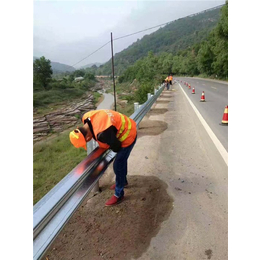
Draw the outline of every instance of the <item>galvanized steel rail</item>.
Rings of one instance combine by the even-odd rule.
[[[117,154],[109,149],[107,150],[97,147],[79,164],[39,201],[33,208],[33,260],[40,259],[70,218],[93,188]],[[138,126],[141,121],[159,96],[164,88],[162,84],[157,91],[156,89],[154,95],[149,95],[147,101],[138,108],[135,108],[135,112],[129,117],[135,121]]]

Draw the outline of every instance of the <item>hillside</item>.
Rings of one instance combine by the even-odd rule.
[[[99,66],[103,64],[101,63],[95,62],[97,63],[91,63],[80,67],[79,69],[83,69],[92,67],[93,66],[99,67]]]
[[[51,62],[51,64],[53,71],[54,74],[65,72],[72,72],[76,70],[74,67],[64,64],[56,62]]]
[[[64,64],[57,62],[55,62],[51,61],[51,65],[53,72],[53,74],[56,74],[66,72],[72,72],[76,70],[74,67]],[[37,59],[39,57],[33,57],[33,60]],[[48,59],[47,57],[44,58]]]
[[[201,42],[207,38],[210,32],[218,23],[220,16],[220,7],[215,9],[199,13],[199,14],[179,19],[159,29],[155,32],[145,36],[142,39],[135,42],[126,49],[116,54],[114,58],[115,72],[116,76],[122,74],[126,68],[135,63],[139,59],[145,57],[150,50],[155,54],[166,52],[176,55],[179,51],[184,50],[188,47],[197,43]],[[100,74],[111,74],[111,59],[109,61],[99,68],[97,72]]]

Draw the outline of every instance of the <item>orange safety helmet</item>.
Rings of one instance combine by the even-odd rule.
[[[87,150],[86,143],[87,143],[84,136],[79,129],[74,129],[76,130],[71,131],[69,135],[71,143],[75,146],[73,147],[79,148],[81,147],[85,149],[86,150]]]

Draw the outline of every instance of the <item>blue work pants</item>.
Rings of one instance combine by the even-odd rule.
[[[130,154],[136,142],[137,136],[134,141],[130,146],[121,148],[119,152],[117,153],[113,166],[114,171],[116,176],[116,179],[115,196],[118,197],[118,198],[123,196],[124,194],[124,187],[127,183],[128,184],[126,176],[127,176],[127,161]]]

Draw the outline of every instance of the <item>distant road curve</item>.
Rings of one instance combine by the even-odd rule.
[[[112,109],[112,107],[114,103],[114,96],[112,94],[102,93],[103,97],[104,95],[104,100],[97,106],[97,110],[100,109]]]

